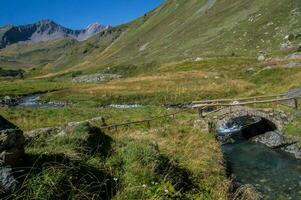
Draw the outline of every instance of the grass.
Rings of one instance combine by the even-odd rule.
[[[218,144],[213,136],[193,127],[194,121],[199,116],[194,112],[189,112],[179,115],[174,121],[169,118],[152,122],[150,130],[145,124],[126,127],[114,132],[107,132],[102,136],[110,143],[98,145],[107,147],[99,151],[87,148],[89,137],[93,132],[99,133],[95,128],[87,126],[68,132],[64,136],[49,135],[43,136],[27,146],[26,151],[30,161],[26,178],[22,181],[23,185],[18,194],[21,199],[43,198],[78,199],[108,198],[119,199],[227,199],[229,182],[226,176],[221,152]],[[1,115],[13,122],[26,131],[38,128],[57,126],[73,121],[79,121],[101,116],[105,118],[107,124],[124,122],[144,119],[172,112],[161,105],[165,104],[189,102],[200,99],[227,98],[280,93],[285,92],[289,89],[300,86],[300,68],[289,69],[284,66],[292,60],[279,60],[260,63],[254,59],[233,57],[229,58],[220,57],[197,62],[188,61],[156,66],[148,71],[133,70],[122,79],[99,84],[78,84],[72,83],[69,74],[49,79],[28,79],[9,82],[1,82],[0,88],[1,96],[10,96],[49,92],[42,95],[42,99],[49,101],[59,101],[68,102],[68,106],[61,108],[32,109],[20,108],[0,108]],[[107,106],[114,103],[121,104],[140,104],[144,106],[132,109],[115,109]],[[299,122],[288,125],[287,134],[299,136]],[[252,193],[250,189],[246,188],[246,195]]]
[[[0,114],[16,124],[25,131],[46,127],[59,126],[71,121],[79,121],[101,116],[105,118],[108,124],[145,119],[170,112],[161,106],[165,104],[188,103],[194,100],[239,97],[283,93],[292,88],[301,87],[301,71],[299,67],[290,68],[286,66],[293,62],[300,64],[300,60],[283,59],[283,57],[295,51],[301,40],[296,37],[290,37],[293,47],[285,50],[280,49],[286,35],[299,33],[300,16],[291,16],[291,10],[300,7],[300,1],[294,0],[288,2],[233,0],[219,0],[208,12],[198,13],[206,1],[167,1],[157,8],[131,23],[111,29],[82,42],[65,39],[33,44],[16,44],[0,51],[0,67],[7,69],[22,69],[26,71],[25,80],[0,81],[0,97],[28,95],[35,93],[44,93],[42,100],[67,102],[68,106],[61,108],[32,109],[0,107]],[[13,198],[18,199],[206,199],[227,199],[229,182],[226,176],[219,145],[213,136],[193,127],[193,121],[198,118],[195,113],[189,112],[178,115],[176,120],[166,119],[153,122],[151,129],[142,124],[104,133],[88,123],[59,135],[44,135],[30,143],[26,148],[27,162],[20,180],[20,189]],[[123,75],[123,79],[110,81],[102,84],[76,84],[71,81],[73,74],[110,73]],[[285,133],[300,138],[300,116],[287,126]],[[252,188],[245,187],[240,189],[237,195],[246,199],[258,198]],[[144,107],[132,109],[113,109],[107,105],[114,104],[140,104]],[[265,62],[259,62],[255,59],[259,51],[265,51],[272,58]]]
[[[178,116],[176,120],[169,120],[163,124],[159,122],[148,129],[144,126],[136,126],[118,130],[117,132],[107,133],[100,132],[100,130],[88,124],[83,124],[67,131],[65,135],[45,135],[33,141],[26,147],[29,163],[25,174],[26,178],[22,181],[22,186],[16,195],[18,199],[119,199],[226,199],[228,183],[224,169],[220,164],[222,157],[218,145],[213,136],[202,132],[192,127],[191,114],[187,113]]]

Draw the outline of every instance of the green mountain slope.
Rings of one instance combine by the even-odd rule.
[[[251,1],[247,0],[221,0],[217,1],[197,0],[169,0],[155,10],[147,14],[143,17],[133,22],[125,33],[112,45],[100,54],[93,55],[94,62],[91,66],[98,67],[104,63],[109,64],[126,64],[155,62],[166,62],[204,56],[210,56],[229,55],[233,54],[251,56],[257,55],[258,51],[263,51],[274,54],[282,52],[281,45],[287,42],[285,37],[290,34],[297,34],[301,32],[300,26],[301,16],[300,14],[301,2],[297,0],[281,0],[277,1],[269,0],[262,1],[258,0]]]
[[[42,67],[57,60],[57,58],[61,55],[72,46],[79,42],[72,39],[56,39],[58,40],[53,40],[45,42],[33,43],[21,43],[12,45],[4,49],[0,50],[0,67],[7,68],[21,68],[29,70],[31,68],[37,68]]]
[[[125,67],[144,65],[157,65],[161,63],[165,63],[201,57],[232,56],[249,56],[254,57],[262,51],[270,55],[285,55],[296,50],[300,42],[301,26],[301,0],[281,0],[277,1],[271,0],[197,0],[168,0],[154,10],[126,25],[110,29],[107,33],[93,37],[86,41],[72,44],[67,49],[61,49],[60,45],[53,49],[54,54],[51,49],[46,54],[40,55],[35,53],[36,57],[42,58],[49,53],[55,57],[55,61],[49,59],[45,62],[38,61],[39,65],[44,66],[42,74],[53,73],[65,73],[80,70],[88,73],[96,71],[103,71],[109,67],[113,69]],[[8,49],[0,53],[1,64],[11,58],[23,58],[18,54],[10,57],[6,57]],[[9,47],[15,54],[16,50]],[[56,55],[58,51],[60,56]],[[26,58],[31,60],[30,56]]]

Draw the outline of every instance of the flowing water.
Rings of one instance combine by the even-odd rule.
[[[45,102],[40,100],[40,95],[38,94],[34,95],[28,96],[22,98],[22,99],[15,105],[20,107],[35,108],[39,108],[56,107],[62,107],[66,105],[64,103],[56,102]]]
[[[232,173],[237,181],[242,184],[250,184],[254,186],[258,192],[262,194],[264,199],[272,200],[283,199],[288,199],[297,200],[301,199],[301,160],[297,160],[291,155],[280,150],[271,149],[262,144],[253,143],[243,137],[237,137],[239,134],[239,128],[242,125],[238,123],[231,123],[228,130],[224,127],[217,129],[220,137],[224,132],[224,136],[235,138],[230,142],[222,144],[222,149],[225,158],[229,164],[231,173]],[[232,137],[230,132],[234,134]]]

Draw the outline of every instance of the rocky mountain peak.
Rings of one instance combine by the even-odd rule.
[[[60,25],[53,21],[49,19],[43,19],[33,24],[17,26],[5,27],[0,27],[0,48],[6,47],[6,46],[14,43],[23,42],[36,42],[52,40],[52,39],[65,38],[67,37],[75,39],[79,41],[85,40],[94,35],[100,32],[109,28],[109,26],[104,26],[99,23],[95,23],[91,24],[85,29],[77,30],[73,30]]]

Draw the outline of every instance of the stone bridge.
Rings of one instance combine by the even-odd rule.
[[[286,124],[290,121],[291,121],[291,117],[287,114],[284,112],[276,111],[269,109],[256,109],[244,106],[231,106],[233,107],[229,107],[223,108],[215,112],[211,113],[205,117],[198,120],[199,123],[204,130],[206,130],[206,129],[210,132],[215,132],[216,128],[228,122],[232,119],[240,117],[249,116],[255,116],[260,117],[267,120],[273,124],[275,125],[275,126],[278,130],[282,130]]]

